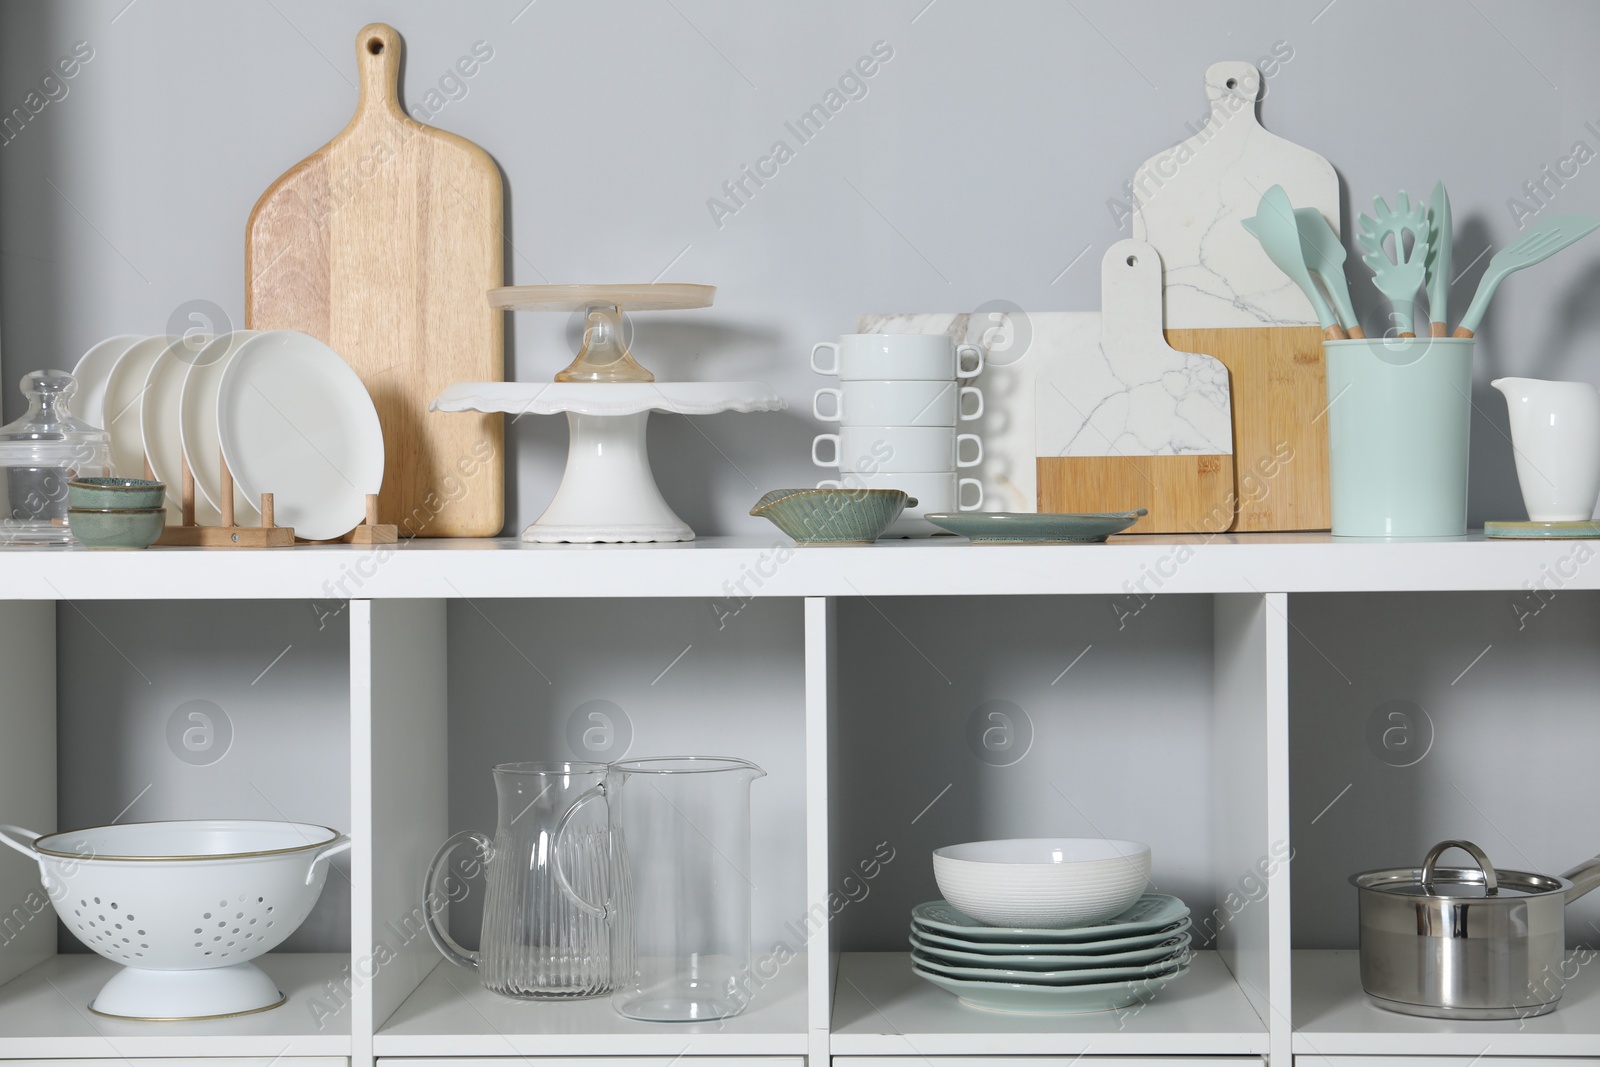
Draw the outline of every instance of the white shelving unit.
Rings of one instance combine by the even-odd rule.
[[[1562,592],[1600,589],[1600,570],[1571,567],[1572,545],[1525,542],[1339,543],[1323,535],[1129,538],[1101,548],[975,548],[949,541],[798,551],[774,538],[713,539],[673,545],[535,546],[513,541],[416,542],[398,548],[335,546],[276,551],[14,552],[0,554],[0,675],[7,679],[0,745],[0,816],[46,830],[57,824],[58,771],[82,740],[57,733],[57,676],[89,668],[80,650],[56,649],[57,617],[91,601],[315,601],[332,604],[348,634],[349,939],[348,952],[270,954],[263,964],[291,995],[286,1007],[258,1015],[198,1024],[133,1024],[97,1018],[85,1008],[109,967],[96,957],[58,952],[54,920],[19,923],[0,943],[0,1061],[284,1061],[287,1067],[453,1067],[535,1059],[552,1067],[695,1067],[824,1067],[994,1067],[997,1058],[1028,1057],[1028,1067],[1147,1067],[1200,1057],[1213,1067],[1320,1058],[1330,1067],[1356,1067],[1395,1057],[1487,1058],[1600,1057],[1600,981],[1586,968],[1554,1015],[1520,1024],[1450,1024],[1383,1013],[1362,1000],[1351,952],[1294,949],[1288,864],[1263,863],[1290,842],[1292,594],[1513,592],[1559,573]],[[770,873],[759,889],[771,929],[790,914],[809,934],[796,958],[777,966],[744,1015],[719,1025],[675,1026],[622,1020],[604,1002],[522,1003],[493,996],[439,958],[420,926],[420,873],[451,827],[452,751],[489,692],[465,626],[591,630],[642,616],[680,643],[749,612],[766,620],[764,659],[734,645],[673,699],[715,707],[718,678],[743,670],[741,716],[717,730],[785,748],[803,771],[771,786],[755,828]],[[1077,760],[1109,766],[1166,733],[1207,797],[1175,796],[1143,784],[1129,817],[1159,839],[1157,871],[1224,910],[1195,917],[1214,937],[1186,976],[1136,1012],[1034,1019],[975,1011],[912,975],[903,952],[904,912],[873,910],[931,883],[923,849],[934,830],[916,809],[954,789],[979,830],[1031,827],[1028,796],[1055,781],[893,759],[882,773],[908,793],[886,797],[858,773],[881,735],[928,733],[919,712],[928,692],[982,692],[986,678],[1034,671],[1036,616],[1005,622],[1007,597],[1040,602],[1064,633],[1113,631],[1131,610],[1170,597],[1178,620],[1094,661],[1128,688],[1128,706],[1090,721],[1064,697],[1050,711],[1079,732]],[[900,855],[877,901],[832,908],[859,846],[885,828]],[[37,870],[9,850],[0,855],[0,898],[9,908],[37,888]],[[928,635],[969,623],[948,668],[913,678]],[[685,734],[682,720],[635,712],[661,746]],[[1254,870],[1265,888],[1236,909],[1222,904]],[[1130,669],[1164,647],[1172,662],[1147,670]],[[1055,663],[1032,686],[1053,695]],[[883,689],[844,684],[870,674]]]

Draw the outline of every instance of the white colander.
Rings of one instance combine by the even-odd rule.
[[[90,1008],[100,1014],[139,1019],[195,1019],[265,1010],[284,1002],[274,982],[249,961],[277,946],[299,927],[315,905],[326,880],[329,858],[350,847],[350,838],[326,827],[302,823],[231,820],[118,824],[41,836],[16,826],[0,825],[0,841],[39,862],[42,883],[61,919],[88,948],[125,968],[103,987]]]

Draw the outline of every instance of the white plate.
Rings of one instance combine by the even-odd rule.
[[[217,399],[222,373],[245,341],[257,335],[260,331],[242,330],[219,336],[195,354],[184,379],[180,399],[179,437],[182,451],[195,478],[196,491],[196,520],[203,525],[221,524],[221,448],[217,425]],[[234,483],[234,522],[239,525],[248,525],[260,518],[257,504]]]
[[[91,347],[74,366],[72,373],[77,383],[77,390],[70,402],[70,410],[80,419],[96,427],[103,428],[104,410],[103,402],[108,381],[117,361],[142,338],[138,335],[118,335],[106,339]]]
[[[181,390],[187,369],[197,350],[195,338],[178,338],[166,347],[153,362],[147,375],[140,402],[140,431],[145,458],[155,478],[167,486],[165,501],[169,525],[181,523],[182,448],[179,433]]]
[[[293,527],[297,536],[315,541],[339,537],[360,524],[365,514],[365,497],[380,490],[384,466],[383,437],[375,407],[359,377],[335,351],[315,338],[293,331],[266,331],[245,341],[222,372],[217,404],[217,421],[222,452],[238,485],[253,499],[272,492],[277,525]]]
[[[957,995],[962,1003],[978,1009],[1016,1014],[1054,1015],[1087,1013],[1122,1008],[1153,997],[1161,986],[1186,973],[1186,968],[1143,979],[1067,986],[1046,986],[961,980],[939,975],[913,964],[912,969],[918,976]]]
[[[151,367],[161,353],[177,339],[165,334],[145,338],[132,345],[116,363],[110,374],[104,393],[103,404],[104,429],[109,433],[112,468],[115,475],[140,479],[145,473],[145,458],[141,424],[142,416],[142,396]]]

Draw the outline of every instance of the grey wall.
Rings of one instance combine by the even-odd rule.
[[[1299,947],[1355,947],[1356,891],[1346,883],[1350,875],[1369,869],[1418,866],[1432,844],[1451,837],[1473,840],[1498,866],[1557,875],[1600,850],[1589,814],[1600,808],[1600,784],[1593,771],[1600,730],[1593,696],[1600,687],[1600,595],[1562,591],[1545,576],[1531,575],[1543,593],[1292,596],[1291,678],[1292,900],[1295,945]],[[1600,896],[1590,895],[1568,907],[1567,932],[1572,943],[1593,945],[1600,936]],[[1455,851],[1445,862],[1456,867],[1471,861]]]
[[[338,606],[291,601],[145,603],[108,601],[61,603],[57,611],[58,826],[63,829],[126,822],[200,818],[290,820],[348,830],[350,823],[349,633],[347,617],[325,612]],[[348,949],[350,910],[349,855],[336,857],[323,893],[312,915],[284,944],[289,952]],[[61,951],[88,951],[63,928]]]
[[[911,906],[940,897],[928,854],[941,845],[993,838],[1083,836],[1134,839],[1152,846],[1152,890],[1179,895],[1199,915],[1212,909],[1209,805],[1214,769],[1210,739],[1212,696],[1212,610],[1210,597],[1154,597],[1138,615],[1120,619],[1106,597],[920,598],[840,601],[839,610],[840,692],[832,796],[835,815],[830,889],[844,899],[835,926],[845,951],[903,950]]]
[[[1125,232],[1106,207],[1143,158],[1180,140],[1205,111],[1200,77],[1213,60],[1265,56],[1279,40],[1293,48],[1261,107],[1268,128],[1320,152],[1339,169],[1356,208],[1399,188],[1425,192],[1442,175],[1454,194],[1460,264],[1517,232],[1505,201],[1582,141],[1600,150],[1600,71],[1591,60],[1600,7],[1570,2],[1384,2],[1082,3],[891,0],[748,4],[736,0],[512,1],[478,3],[147,0],[12,0],[0,6],[0,110],[10,111],[77,40],[90,42],[95,57],[0,155],[0,292],[6,416],[16,414],[15,380],[28,368],[67,362],[110,333],[162,330],[184,302],[203,298],[242,318],[242,234],[249,207],[273,179],[340,129],[353,110],[353,34],[368,19],[389,20],[407,39],[406,99],[413,107],[481,39],[495,56],[432,121],[482,144],[508,177],[512,282],[674,279],[718,284],[717,306],[703,313],[640,315],[638,351],[663,379],[768,379],[798,408],[818,383],[803,364],[809,342],[848,330],[862,311],[967,310],[996,297],[1041,311],[1097,308],[1099,253]],[[1483,331],[1478,366],[1472,518],[1520,515],[1500,398],[1482,384],[1501,374],[1600,379],[1599,245],[1593,241],[1506,285]],[[798,410],[786,414],[656,419],[651,446],[668,500],[702,533],[759,529],[744,512],[762,490],[814,480],[804,452],[814,427]],[[720,228],[705,204],[880,39],[895,50],[869,86]],[[526,417],[513,428],[514,528],[535,518],[555,486],[566,442],[560,420]],[[524,380],[546,380],[570,351],[564,317],[518,315],[512,372]],[[1600,182],[1589,163],[1555,197],[1554,211],[1600,210]]]

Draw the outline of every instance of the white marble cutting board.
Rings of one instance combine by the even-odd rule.
[[[1036,381],[1056,374],[1070,354],[1098,344],[1101,328],[1100,312],[1030,312],[997,310],[962,313],[863,315],[857,320],[858,333],[945,333],[957,341],[982,345],[986,353],[986,369],[971,383],[984,391],[985,411],[981,418],[961,424],[962,431],[978,433],[983,439],[984,457],[979,466],[961,473],[981,479],[985,493],[982,511],[1037,512],[1036,429]]]
[[[1165,262],[1165,323],[1171,329],[1249,327],[1315,324],[1317,319],[1307,298],[1269,259],[1239,221],[1255,214],[1261,195],[1274,184],[1282,185],[1296,208],[1316,207],[1340,233],[1339,182],[1333,167],[1319,154],[1266,131],[1257,119],[1256,104],[1263,83],[1260,71],[1250,62],[1232,61],[1211,65],[1203,83],[1211,117],[1194,136],[1144,162],[1133,179],[1132,237],[1152,243]]]
[[[1214,357],[1176,351],[1168,346],[1162,333],[1161,260],[1149,243],[1126,239],[1112,245],[1103,257],[1101,330],[1099,336],[1076,338],[1050,360],[1051,372],[1037,380],[1036,442],[1039,456],[1091,457],[1233,454],[1229,377],[1226,367]]]

